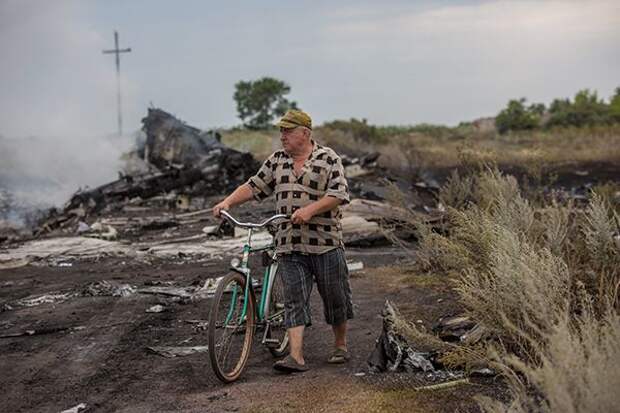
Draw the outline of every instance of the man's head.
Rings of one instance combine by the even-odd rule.
[[[286,113],[277,124],[280,129],[282,146],[287,153],[292,156],[304,154],[308,149],[311,144],[311,138],[312,122],[310,116],[304,112],[299,110],[289,110]]]

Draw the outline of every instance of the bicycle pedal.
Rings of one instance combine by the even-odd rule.
[[[280,344],[279,340],[275,339],[265,339],[264,342],[266,346],[271,348],[276,347],[278,347]]]

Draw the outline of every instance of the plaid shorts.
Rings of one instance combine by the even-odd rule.
[[[304,254],[296,252],[282,254],[279,258],[279,269],[284,286],[285,298],[285,324],[287,328],[303,325],[307,326],[311,325],[310,297],[313,284],[313,277],[316,281],[318,290],[323,300],[325,321],[331,325],[337,325],[353,317],[353,312],[348,270],[343,248],[336,248],[322,254]]]

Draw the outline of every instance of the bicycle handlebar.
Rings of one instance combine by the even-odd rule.
[[[283,214],[277,214],[269,218],[260,224],[254,223],[246,223],[240,222],[232,216],[225,210],[221,210],[220,213],[223,216],[233,224],[239,227],[244,228],[260,228],[264,227],[274,221],[278,219],[288,219],[288,216]]]

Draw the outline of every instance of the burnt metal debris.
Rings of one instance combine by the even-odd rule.
[[[368,362],[369,367],[372,372],[399,371],[413,372],[417,371],[428,372],[434,372],[435,369],[430,360],[430,353],[419,352],[411,347],[404,336],[398,331],[397,324],[397,311],[391,302],[386,301],[382,314],[383,318],[383,326],[382,331],[378,339],[374,350],[369,357]]]
[[[123,156],[127,166],[116,180],[92,189],[80,189],[73,195],[61,210],[51,209],[39,223],[33,234],[35,238],[47,233],[61,233],[74,232],[82,236],[113,240],[149,231],[178,229],[182,225],[203,221],[210,213],[205,204],[207,197],[226,194],[245,181],[258,170],[260,163],[249,153],[237,151],[222,143],[219,133],[214,131],[203,131],[184,122],[162,109],[150,108],[142,121],[143,137],[138,139],[136,149]],[[345,214],[345,243],[350,246],[370,246],[390,243],[380,226],[386,223],[398,228],[407,214],[383,202],[395,186],[405,189],[402,193],[411,193],[411,183],[402,178],[385,178],[392,175],[378,164],[379,152],[374,152],[355,156],[341,155],[347,176],[353,201]],[[408,214],[420,214],[421,221],[432,221],[436,218],[423,209],[424,204],[434,205],[436,196],[431,192],[416,191],[410,202],[417,210]],[[159,207],[176,210],[173,214],[164,212],[156,216],[143,216],[145,212],[154,211]],[[225,235],[225,228],[218,228],[217,235]],[[403,238],[411,238],[411,233],[399,234]],[[122,212],[123,217],[108,218]],[[183,210],[193,211],[182,214]],[[15,239],[29,237],[11,237]]]
[[[74,194],[61,211],[52,209],[49,214],[42,222],[36,235],[73,224],[84,218],[100,212],[105,209],[112,210],[121,208],[135,199],[143,200],[175,192],[177,196],[170,199],[174,201],[180,194],[207,196],[225,193],[233,189],[253,175],[259,166],[259,162],[249,153],[234,150],[221,143],[217,132],[204,132],[187,124],[161,109],[150,108],[146,117],[142,119],[143,128],[146,138],[145,144],[129,155],[147,163],[149,171],[135,174],[121,174],[119,179],[93,189],[80,190]]]

